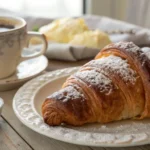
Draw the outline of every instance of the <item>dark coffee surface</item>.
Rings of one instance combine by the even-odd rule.
[[[6,31],[10,31],[9,30],[14,28],[14,26],[12,25],[6,25],[0,24],[0,32]]]

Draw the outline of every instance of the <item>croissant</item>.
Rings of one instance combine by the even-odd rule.
[[[45,123],[55,126],[56,125],[60,125],[63,123],[76,126],[82,125],[88,123],[92,123],[97,122],[102,123],[106,123],[114,121],[132,118],[133,119],[141,119],[150,117],[150,62],[147,54],[144,52],[137,46],[131,42],[120,42],[111,44],[103,48],[98,54],[95,59],[89,62],[82,67],[81,67],[79,71],[69,77],[63,85],[62,89],[47,97],[42,106],[42,112]]]

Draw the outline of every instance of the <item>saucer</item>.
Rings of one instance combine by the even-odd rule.
[[[17,68],[15,73],[11,76],[0,80],[0,91],[2,91],[11,90],[16,88],[22,85],[27,81],[40,74],[46,69],[48,65],[48,61],[46,57],[43,55],[32,59],[31,59],[21,62],[20,63]]]

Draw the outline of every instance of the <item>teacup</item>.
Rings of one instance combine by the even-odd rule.
[[[32,58],[37,57],[44,54],[47,48],[47,42],[45,37],[43,34],[35,32],[27,32],[27,28],[26,30],[27,25],[26,21],[23,19],[18,17],[0,16],[0,79],[5,78],[11,75],[15,72],[19,62],[24,60]],[[27,47],[29,43],[31,38],[34,38],[32,37],[37,37],[41,39],[43,43],[43,48],[37,55],[37,53],[32,55],[22,56],[22,52],[24,47]]]

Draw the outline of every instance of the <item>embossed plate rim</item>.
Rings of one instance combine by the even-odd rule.
[[[105,133],[94,133],[84,131],[80,132],[70,128],[69,129],[61,126],[57,127],[51,127],[45,124],[41,118],[37,113],[33,107],[34,107],[32,102],[34,101],[34,97],[43,86],[49,83],[54,80],[70,75],[75,72],[80,68],[78,67],[74,67],[72,68],[68,68],[49,72],[34,79],[33,79],[20,88],[16,94],[13,100],[13,109],[16,115],[21,122],[31,129],[38,133],[54,139],[74,144],[89,146],[104,147],[119,147],[136,146],[140,145],[149,144],[150,142],[150,136],[143,132],[143,134],[127,134],[119,133],[115,134]],[[139,140],[142,135],[144,139]],[[124,139],[128,139],[125,142]]]

